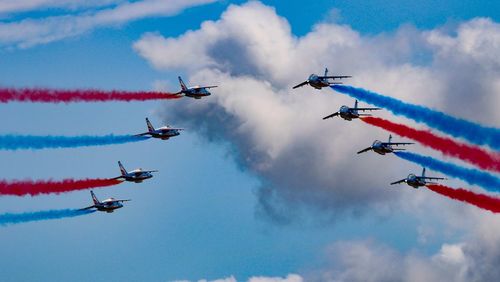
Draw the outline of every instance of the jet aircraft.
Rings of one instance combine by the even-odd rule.
[[[355,100],[355,103],[353,108],[349,108],[349,107],[344,105],[340,107],[339,111],[325,117],[322,119],[324,120],[335,117],[335,116],[339,116],[344,119],[350,121],[354,119],[358,118],[362,116],[372,116],[369,114],[361,114],[357,111],[366,111],[381,110],[381,108],[358,108],[358,100]]]
[[[426,181],[429,180],[444,180],[447,178],[433,177],[426,177],[425,174],[426,169],[424,168],[423,168],[421,176],[416,176],[414,173],[410,174],[404,179],[399,180],[395,182],[390,183],[390,185],[398,184],[403,183],[403,182],[412,187],[416,189],[417,189],[422,186],[424,186],[428,184],[437,184],[437,183]]]
[[[315,74],[311,74],[307,80],[293,87],[293,89],[295,89],[303,86],[308,84],[312,87],[316,89],[320,89],[334,84],[343,84],[340,82],[331,82],[330,79],[334,80],[337,79],[349,78],[353,76],[347,76],[343,75],[339,76],[328,76],[328,68],[325,68],[324,76],[320,76]]]
[[[135,135],[136,136],[144,136],[149,135],[154,138],[158,138],[163,140],[167,140],[171,137],[177,136],[180,135],[180,131],[184,129],[180,128],[173,128],[168,125],[155,129],[151,123],[148,118],[146,118],[146,122],[148,130],[148,132],[143,133]]]
[[[111,213],[116,209],[122,208],[123,206],[123,202],[127,201],[131,201],[130,199],[124,200],[118,200],[113,198],[109,198],[101,202],[97,198],[93,192],[94,191],[90,191],[94,205],[81,209],[79,210],[86,210],[95,208],[99,211],[108,212],[106,213]]]
[[[138,183],[144,182],[142,181],[153,177],[152,172],[157,172],[157,170],[142,170],[141,168],[133,170],[129,172],[128,173],[119,160],[118,163],[121,172],[121,176],[119,176],[112,179],[123,179],[126,181]]]
[[[392,135],[390,135],[388,141],[389,142],[382,142],[378,140],[375,140],[370,147],[364,149],[356,153],[359,154],[372,150],[377,153],[381,155],[385,155],[387,153],[391,153],[395,151],[402,150],[406,150],[402,148],[394,148],[391,146],[409,145],[415,143],[399,142],[391,142],[392,138]]]
[[[212,94],[206,89],[214,88],[218,86],[199,86],[187,87],[180,76],[179,75],[178,79],[181,86],[181,91],[180,91],[175,94],[182,95],[196,99],[200,99],[203,97],[209,96]]]

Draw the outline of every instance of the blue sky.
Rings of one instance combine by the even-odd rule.
[[[98,197],[133,198],[124,208],[112,214],[95,213],[84,217],[16,225],[0,228],[2,254],[0,260],[2,281],[87,281],[91,279],[117,281],[169,281],[177,279],[215,279],[232,275],[242,281],[254,275],[279,276],[308,270],[322,264],[325,248],[337,240],[362,240],[368,238],[379,240],[401,252],[416,251],[426,254],[435,252],[444,240],[454,240],[461,236],[454,233],[441,234],[424,245],[419,245],[416,226],[420,219],[403,213],[388,213],[381,215],[348,216],[325,223],[315,221],[316,211],[304,214],[306,218],[287,225],[276,224],[258,212],[257,192],[263,180],[241,165],[231,152],[232,144],[228,141],[212,142],[188,128],[180,136],[165,142],[156,140],[113,146],[55,150],[0,152],[0,168],[4,179],[49,179],[99,177],[112,177],[118,174],[117,160],[121,160],[128,169],[139,167],[160,170],[154,178],[141,184],[125,183],[115,187],[95,190]],[[173,16],[146,17],[114,26],[101,26],[74,36],[25,48],[4,44],[0,52],[0,85],[18,87],[92,88],[134,90],[151,90],[156,81],[165,81],[176,91],[178,70],[157,70],[137,54],[132,46],[145,32],[155,32],[166,37],[176,37],[190,30],[197,30],[203,21],[218,19],[232,1],[222,1],[186,9]],[[332,21],[350,26],[361,34],[372,35],[395,32],[401,25],[412,24],[418,29],[431,29],[450,23],[462,22],[475,17],[489,17],[498,22],[500,4],[492,1],[352,1],[263,1],[289,22],[294,35],[303,36],[319,21]],[[123,134],[141,132],[145,129],[144,118],[148,116],[155,125],[162,126],[161,102],[138,103],[90,103],[60,105],[13,103],[0,105],[1,129],[2,133],[75,135],[82,134]],[[88,190],[55,196],[0,198],[0,212],[19,212],[87,206],[91,200]],[[66,10],[35,10],[9,14],[4,23],[64,14]],[[205,103],[201,100],[187,103]]]

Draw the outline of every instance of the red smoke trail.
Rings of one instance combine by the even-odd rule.
[[[66,103],[75,102],[95,102],[118,101],[124,101],[128,102],[133,101],[159,100],[166,99],[176,99],[182,97],[176,94],[163,92],[150,92],[138,91],[134,92],[111,90],[113,91],[91,90],[59,90],[53,89],[31,88],[33,89],[0,88],[0,103],[17,102],[31,102],[54,103],[58,103],[62,102]]]
[[[80,190],[117,185],[123,181],[115,179],[87,179],[81,180],[65,179],[60,181],[54,181],[50,180],[44,181],[33,181],[29,180],[23,181],[12,181],[0,180],[0,195],[4,195],[23,196],[28,195],[35,196],[41,194],[61,193]]]
[[[439,151],[446,155],[458,158],[477,166],[480,168],[497,172],[500,172],[500,153],[489,152],[480,148],[455,141],[452,139],[438,136],[427,130],[417,130],[402,124],[394,123],[380,118],[372,117],[363,117],[362,120],[367,123],[384,129],[398,135],[412,139],[426,146]]]
[[[450,198],[471,204],[483,209],[488,210],[494,213],[500,213],[500,198],[497,198],[483,194],[478,194],[461,188],[455,189],[446,186],[440,185],[427,185],[426,187],[431,190],[439,194],[446,196]]]

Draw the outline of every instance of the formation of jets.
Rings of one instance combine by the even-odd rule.
[[[180,131],[185,130],[182,128],[177,128],[167,125],[157,128],[154,127],[148,118],[146,118],[146,123],[148,131],[134,135],[135,136],[147,136],[163,140],[167,140],[173,137],[180,135]],[[114,179],[137,183],[142,183],[144,180],[152,178],[154,172],[159,172],[156,170],[144,170],[140,168],[131,171],[127,171],[122,164],[119,160],[118,163],[121,175],[111,179]],[[111,198],[101,201],[100,202],[92,190],[91,192],[92,199],[94,204],[80,210],[88,210],[93,209],[104,212],[111,213],[115,210],[123,207],[123,202],[130,201],[130,199],[124,200]],[[181,87],[181,91],[174,93],[180,96],[184,96],[196,99],[200,99],[211,95],[209,89],[218,87],[214,85],[210,86],[199,86],[187,87],[181,77],[179,75],[178,79]]]
[[[329,76],[327,67],[325,69],[324,75],[320,76],[315,74],[311,74],[308,79],[292,87],[294,89],[307,85],[317,89],[321,89],[336,84],[341,84],[342,82],[334,80],[339,79],[350,78],[353,76],[345,75],[337,75]],[[358,100],[355,100],[354,107],[349,107],[344,105],[336,112],[324,117],[323,120],[335,117],[339,117],[348,121],[362,117],[372,115],[363,112],[381,110],[381,108],[362,108],[358,107]],[[168,125],[160,127],[155,129],[147,117],[146,122],[148,131],[134,136],[148,136],[162,140],[166,140],[179,135],[183,128],[175,128]],[[356,153],[359,154],[370,151],[374,152],[381,155],[385,155],[405,148],[395,148],[398,146],[410,145],[415,143],[403,142],[392,142],[392,135],[389,135],[388,142],[383,142],[376,139],[371,146]],[[155,170],[148,170],[136,169],[128,172],[119,160],[118,163],[121,174],[120,176],[113,178],[136,183],[140,183],[145,180],[153,177],[153,172],[158,172]],[[187,87],[179,75],[178,79],[182,89],[175,94],[196,99],[200,99],[211,95],[209,90],[218,86],[201,86]],[[119,200],[112,198],[107,199],[102,202],[98,200],[93,191],[90,191],[94,205],[81,209],[83,210],[94,209],[105,212],[110,213],[115,210],[123,207],[123,202],[131,200]],[[429,177],[425,176],[425,168],[423,168],[422,175],[418,176],[412,173],[403,179],[390,183],[392,185],[404,183],[416,189],[427,184],[436,184],[431,180],[443,180],[446,178],[436,177]]]
[[[353,76],[344,75],[328,76],[328,69],[325,68],[324,76],[320,76],[315,74],[311,74],[308,79],[292,87],[294,89],[307,85],[309,85],[315,89],[319,89],[336,84],[343,84],[335,79],[351,78]],[[336,112],[324,117],[323,120],[335,117],[339,117],[345,120],[350,121],[365,116],[371,116],[371,114],[363,113],[367,111],[372,111],[381,110],[381,108],[358,108],[358,100],[355,100],[354,107],[349,107],[344,105]],[[356,153],[359,154],[370,151],[383,155],[395,152],[393,151],[406,150],[403,148],[397,148],[395,147],[414,144],[415,143],[403,142],[392,142],[392,135],[389,135],[389,139],[388,142],[383,142],[379,140],[374,141],[371,146]],[[422,175],[417,177],[414,173],[410,174],[404,179],[391,183],[391,185],[402,183],[405,183],[411,187],[416,188],[430,184],[436,184],[433,182],[429,182],[429,180],[443,180],[446,178],[434,177],[425,177],[425,168],[423,168]]]

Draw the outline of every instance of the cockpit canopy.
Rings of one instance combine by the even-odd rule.
[[[345,113],[349,112],[349,107],[344,105],[340,107],[339,112]]]
[[[414,174],[409,174],[408,177],[408,179],[413,179],[411,180],[416,179],[416,175]]]
[[[317,80],[318,78],[319,77],[315,74],[311,74],[308,79],[309,80]]]
[[[381,147],[382,146],[382,142],[378,140],[375,140],[372,145],[374,147]]]

